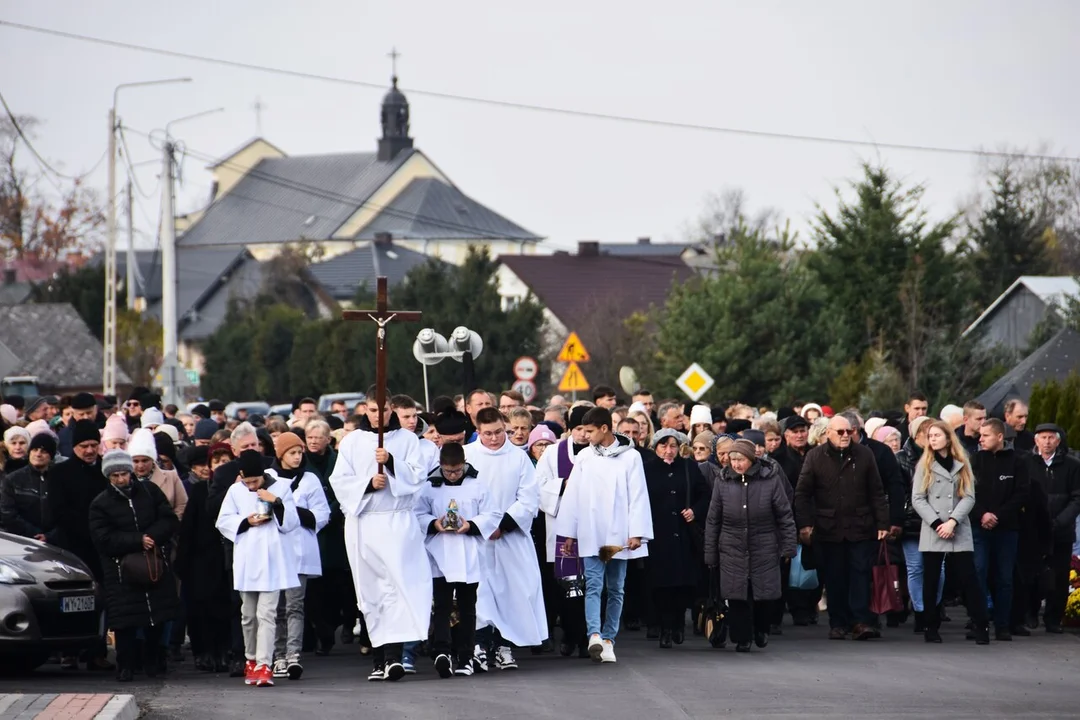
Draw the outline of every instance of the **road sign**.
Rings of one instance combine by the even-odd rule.
[[[523,397],[526,404],[531,403],[535,398],[537,394],[537,388],[535,384],[532,380],[524,379],[519,379],[512,385],[512,389],[522,394]]]
[[[538,373],[538,365],[536,359],[526,356],[518,358],[515,362],[513,368],[514,374],[516,379],[522,381],[534,381]]]
[[[573,363],[588,362],[590,358],[588,351],[582,343],[576,332],[571,332],[563,346],[557,358],[559,362]]]
[[[575,392],[588,390],[590,386],[582,371],[576,362],[571,361],[563,376],[558,387],[560,392]]]
[[[676,381],[677,386],[685,392],[693,401],[697,401],[701,397],[714,385],[714,379],[704,371],[699,364],[693,362]]]
[[[193,386],[198,386],[200,383],[200,375],[198,371],[193,369],[185,369],[185,374],[189,384]]]

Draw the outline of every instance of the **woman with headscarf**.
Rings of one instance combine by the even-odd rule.
[[[716,436],[711,430],[706,430],[694,435],[691,449],[695,462],[702,463],[708,462],[711,457]]]
[[[657,456],[645,465],[645,471],[655,535],[649,544],[649,557],[647,561],[647,576],[653,604],[660,626],[659,647],[666,648],[684,641],[684,619],[686,611],[693,604],[701,572],[700,520],[707,511],[709,499],[708,487],[696,461],[680,456],[680,447],[687,443],[686,436],[672,429],[663,429],[654,436],[652,445]]]
[[[706,565],[718,569],[721,594],[728,600],[730,634],[738,652],[749,652],[752,640],[761,649],[768,644],[771,602],[781,598],[780,558],[793,558],[796,553],[796,535],[791,502],[784,486],[788,484],[776,463],[757,459],[755,446],[749,440],[741,439],[734,442],[729,454],[730,464],[714,487],[707,517],[704,542]]]

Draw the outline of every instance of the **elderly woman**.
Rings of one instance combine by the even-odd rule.
[[[24,427],[14,426],[4,432],[3,439],[6,458],[0,470],[9,475],[15,471],[24,467],[28,464],[29,445],[31,440],[30,434]]]
[[[647,565],[648,583],[660,627],[659,646],[665,649],[684,642],[684,615],[694,600],[701,571],[700,548],[700,520],[707,513],[709,498],[708,487],[696,461],[679,456],[680,447],[688,442],[686,436],[672,429],[663,429],[653,437],[653,446],[656,456],[645,465],[645,474],[653,520],[654,538],[650,541]]]
[[[755,446],[749,440],[741,439],[734,442],[729,452],[730,463],[714,486],[706,523],[704,543],[706,564],[719,570],[720,591],[728,601],[730,634],[738,652],[750,652],[751,640],[761,649],[768,644],[771,602],[781,597],[780,558],[793,558],[796,553],[796,536],[791,503],[785,487],[787,483],[775,463],[757,459]]]
[[[113,629],[116,641],[117,681],[130,683],[137,661],[138,635],[141,629],[145,655],[143,666],[148,677],[156,677],[161,670],[159,647],[162,629],[175,617],[178,607],[175,582],[163,549],[169,545],[179,529],[179,521],[165,496],[155,484],[136,482],[131,456],[119,449],[106,453],[102,461],[102,473],[108,478],[110,487],[99,494],[90,505],[89,514],[90,535],[102,564],[109,626]]]
[[[153,483],[161,490],[178,518],[182,517],[188,501],[187,492],[175,470],[164,470],[158,465],[159,450],[153,434],[144,427],[132,433],[129,443],[129,451],[133,464],[135,478],[140,481]]]
[[[691,449],[695,462],[702,463],[708,462],[712,454],[716,436],[709,430],[701,432],[694,436]]]
[[[890,448],[894,454],[899,453],[902,447],[902,437],[900,432],[897,428],[889,426],[882,426],[873,432],[872,437],[875,440],[881,442]]]

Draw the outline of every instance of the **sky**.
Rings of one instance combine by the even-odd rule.
[[[741,188],[751,209],[774,207],[805,237],[816,206],[835,207],[834,189],[859,176],[861,161],[883,162],[907,183],[925,183],[931,216],[948,216],[979,188],[979,157],[788,140],[535,111],[421,95],[410,89],[686,124],[970,150],[1016,148],[1080,157],[1080,94],[1075,92],[1075,72],[1080,66],[1080,3],[1064,0],[1018,3],[1001,0],[888,2],[642,2],[638,0],[536,3],[457,1],[197,0],[177,3],[0,0],[0,19],[145,46],[389,85],[391,48],[398,49],[400,86],[410,99],[413,136],[418,146],[467,194],[542,237],[552,249],[573,247],[577,241],[683,241],[711,195]],[[291,155],[375,151],[382,90],[257,72],[58,38],[0,25],[0,90],[14,112],[42,120],[34,145],[52,164],[73,175],[90,169],[106,149],[108,107],[117,84],[190,75],[192,83],[123,90],[118,111],[124,125],[147,133],[181,117],[220,107],[225,111],[176,125],[172,133],[200,156],[222,157],[257,134],[255,99],[262,101],[262,135]],[[127,135],[140,187],[151,196],[136,203],[141,244],[152,239],[159,206],[157,153],[144,136]],[[177,211],[190,211],[206,203],[212,181],[203,161],[187,157]],[[86,182],[105,191],[103,167]]]

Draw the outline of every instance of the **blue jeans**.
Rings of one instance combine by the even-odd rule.
[[[413,641],[411,642],[407,642],[403,644],[402,657],[403,663],[415,664],[416,648],[420,645],[419,641]]]
[[[919,540],[915,538],[905,538],[901,541],[905,559],[908,586],[908,590],[914,612],[924,612],[923,601],[923,579],[924,573],[923,558],[919,550]],[[943,594],[945,570],[943,563],[938,584],[937,603],[941,603]]]
[[[987,580],[989,568],[993,564],[995,575],[995,582],[993,602],[993,620],[996,627],[1009,628],[1013,593],[1013,578],[1016,561],[1019,533],[1015,531],[1007,531],[999,530],[987,531],[980,527],[973,527],[974,558],[979,585],[983,594],[988,596]]]
[[[585,598],[585,616],[588,636],[599,634],[603,640],[614,641],[619,629],[624,599],[624,586],[627,564],[626,560],[614,559],[605,564],[597,557],[584,557],[583,562],[586,587]],[[601,597],[606,585],[607,593],[606,610],[603,625],[601,628]]]

